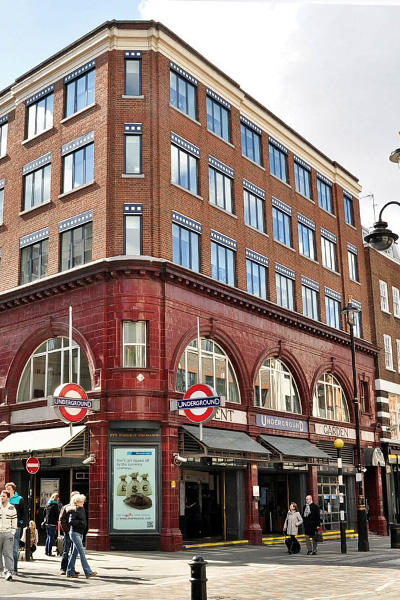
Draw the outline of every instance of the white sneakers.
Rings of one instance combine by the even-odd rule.
[[[11,572],[7,572],[4,577],[6,579],[4,580],[10,581],[12,580],[12,576]]]

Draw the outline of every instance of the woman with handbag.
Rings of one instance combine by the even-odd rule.
[[[290,536],[285,542],[288,548],[288,553],[292,554],[300,552],[300,545],[296,537],[298,533],[298,527],[304,522],[298,510],[297,503],[291,502],[285,521],[284,525],[283,530],[286,534]]]

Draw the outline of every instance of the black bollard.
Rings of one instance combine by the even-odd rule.
[[[191,569],[191,576],[190,580],[191,584],[191,600],[207,600],[207,595],[206,584],[207,580],[206,575],[206,568],[207,562],[200,556],[194,556],[192,560],[189,564]]]

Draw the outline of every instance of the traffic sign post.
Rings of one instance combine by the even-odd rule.
[[[26,464],[26,469],[29,474],[32,475],[36,474],[39,471],[40,467],[40,462],[38,458],[32,456],[27,459]]]

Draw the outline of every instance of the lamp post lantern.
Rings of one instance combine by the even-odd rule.
[[[339,501],[339,515],[340,529],[341,551],[342,554],[347,553],[346,526],[345,518],[344,501],[344,492],[345,490],[343,482],[342,467],[342,460],[341,451],[344,445],[344,441],[338,437],[334,442],[334,445],[337,450],[338,483]]]
[[[356,481],[358,485],[357,521],[358,529],[358,551],[364,552],[369,551],[368,531],[365,501],[363,476],[362,465],[361,442],[360,431],[359,406],[356,366],[355,350],[354,329],[356,321],[356,314],[361,311],[352,304],[352,299],[350,296],[349,301],[347,306],[340,311],[345,316],[346,322],[350,329],[351,353],[352,362],[353,384],[353,398],[355,415],[356,435],[357,466]]]

